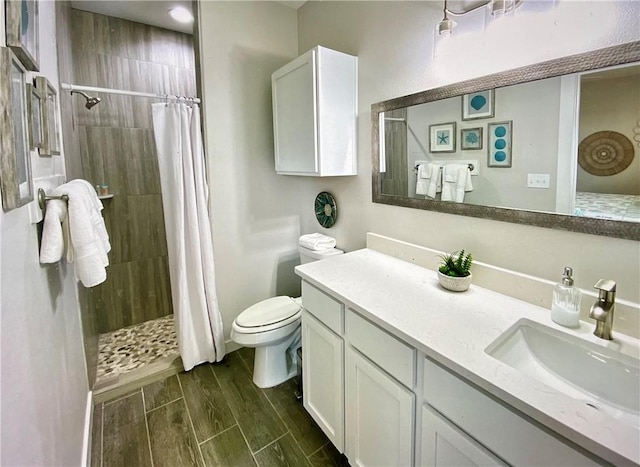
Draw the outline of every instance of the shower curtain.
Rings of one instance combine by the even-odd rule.
[[[153,125],[159,165],[165,226],[166,230],[173,309],[179,348],[185,370],[189,370],[199,363],[220,361],[225,356],[223,326],[216,295],[213,251],[210,225],[207,207],[208,191],[205,174],[199,107],[195,104],[173,103],[152,104]]]

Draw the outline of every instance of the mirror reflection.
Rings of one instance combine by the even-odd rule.
[[[380,113],[380,191],[384,195],[562,214],[583,217],[640,222],[640,66],[636,63],[596,71],[561,76],[462,95]]]

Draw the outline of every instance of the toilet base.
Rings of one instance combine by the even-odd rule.
[[[300,333],[300,328],[299,328],[280,343],[273,345],[260,346],[255,348],[253,379],[254,384],[260,388],[268,388],[276,386],[296,376],[297,372],[296,362],[291,360],[288,354],[287,350]]]

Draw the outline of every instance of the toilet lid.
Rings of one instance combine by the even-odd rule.
[[[242,327],[257,327],[268,326],[288,319],[298,314],[301,308],[292,298],[285,296],[279,296],[262,301],[244,310],[236,319],[236,324]]]

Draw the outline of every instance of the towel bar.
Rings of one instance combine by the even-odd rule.
[[[470,163],[467,164],[469,170],[473,172],[475,168],[474,164]],[[414,170],[415,171],[417,172],[420,164],[416,164],[418,165],[415,165]],[[451,162],[454,163],[456,162]]]
[[[46,205],[47,201],[57,199],[65,201],[68,201],[68,195],[64,194],[59,196],[51,195],[46,195],[45,190],[39,187],[37,195],[38,199],[38,204],[40,208],[43,212],[46,211]]]

